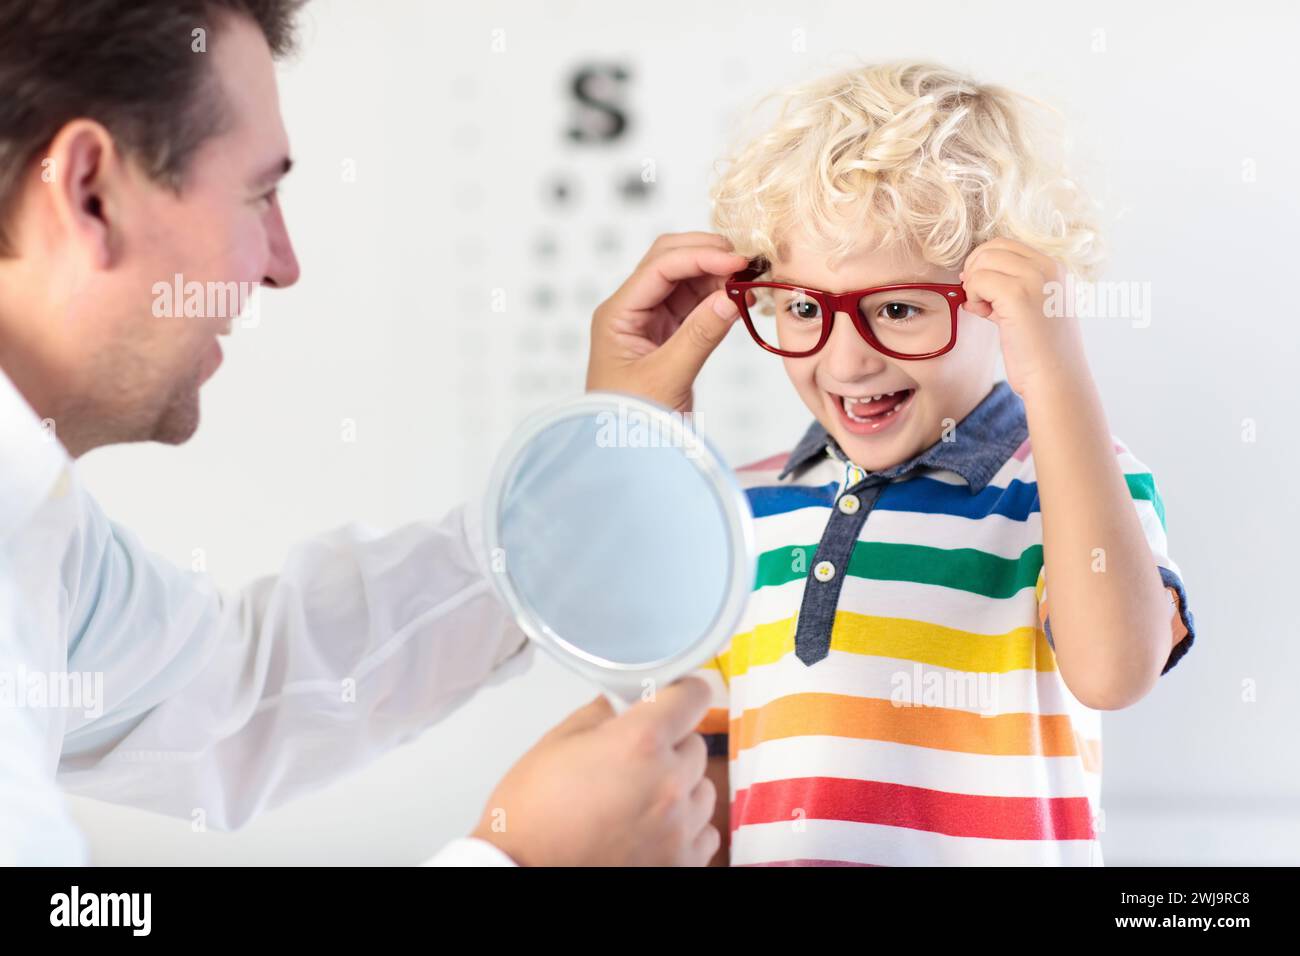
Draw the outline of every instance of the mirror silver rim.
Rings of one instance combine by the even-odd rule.
[[[508,439],[493,468],[483,503],[483,534],[492,582],[524,633],[571,669],[629,701],[641,696],[644,681],[665,685],[687,674],[715,656],[735,630],[754,586],[757,559],[751,506],[736,477],[712,444],[688,424],[682,415],[640,397],[609,391],[588,393],[550,406],[528,417]],[[548,627],[514,588],[501,540],[500,515],[503,496],[517,470],[521,454],[540,433],[566,420],[619,410],[639,412],[684,444],[687,431],[700,454],[690,459],[713,490],[727,527],[730,571],[726,595],[704,639],[671,656],[643,664],[630,664],[603,659],[571,644]],[[505,566],[498,568],[498,554],[505,557]]]

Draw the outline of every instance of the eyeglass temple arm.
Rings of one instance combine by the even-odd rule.
[[[769,270],[770,266],[765,259],[752,259],[746,269],[733,275],[730,281],[739,282],[748,282],[756,280],[760,275]]]

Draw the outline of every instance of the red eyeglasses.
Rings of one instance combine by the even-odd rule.
[[[728,294],[736,303],[752,337],[765,350],[786,357],[805,357],[817,353],[830,338],[835,314],[846,312],[865,341],[880,353],[897,359],[912,360],[932,358],[950,351],[956,343],[959,307],[967,299],[961,284],[894,284],[836,294],[782,283],[754,281],[771,268],[765,260],[752,260],[748,268],[734,275],[724,284]]]

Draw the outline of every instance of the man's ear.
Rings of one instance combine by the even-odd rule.
[[[79,248],[87,264],[94,268],[105,269],[114,262],[116,242],[114,231],[119,224],[109,220],[117,209],[111,199],[118,193],[122,178],[127,172],[112,137],[100,123],[87,119],[77,119],[68,123],[56,134],[46,155],[41,162],[40,176],[49,196],[54,217],[65,239]]]

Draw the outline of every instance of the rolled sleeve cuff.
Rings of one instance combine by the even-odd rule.
[[[475,838],[460,838],[448,843],[436,856],[421,865],[441,867],[485,867],[489,866],[510,867],[517,865],[507,854],[486,841]]]
[[[1175,612],[1171,619],[1173,646],[1166,663],[1161,671],[1162,675],[1168,672],[1190,649],[1195,637],[1194,619],[1188,607],[1185,589],[1178,574],[1160,565],[1158,569],[1163,584],[1169,594]],[[1042,620],[1044,635],[1050,647],[1055,650],[1050,621],[1050,617],[1044,608]]]
[[[1159,570],[1163,584],[1171,595],[1172,602],[1175,606],[1176,614],[1172,620],[1173,634],[1175,642],[1168,659],[1161,673],[1167,673],[1189,650],[1195,638],[1194,619],[1188,607],[1185,589],[1178,575],[1166,568],[1160,566]]]

